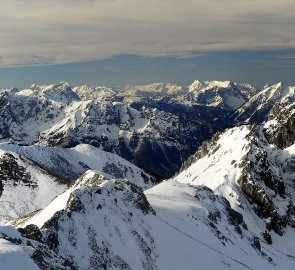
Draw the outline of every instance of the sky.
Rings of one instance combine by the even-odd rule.
[[[250,83],[258,87],[264,84],[282,81],[286,84],[295,85],[293,72],[295,67],[295,0],[289,0],[153,0],[0,0],[0,88],[26,87],[34,83],[47,84],[66,80],[71,84],[83,84],[113,86],[129,84],[143,84],[161,81],[188,84],[196,80],[228,80]]]

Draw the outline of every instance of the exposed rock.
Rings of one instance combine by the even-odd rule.
[[[34,240],[43,242],[42,241],[42,233],[41,233],[39,228],[35,225],[33,224],[31,224],[23,228],[19,228],[18,231],[25,237]]]
[[[266,229],[265,232],[264,231],[263,236],[266,242],[270,245],[272,244],[272,239],[270,234]]]
[[[253,247],[254,247],[259,251],[261,251],[261,245],[258,237],[256,236],[254,236],[253,239]]]
[[[270,144],[271,143],[272,143],[281,148],[285,148],[290,146],[294,144],[295,138],[295,105],[293,104],[283,104],[276,106],[273,110],[270,119],[275,119],[277,122],[276,127],[275,129],[271,129],[265,130],[265,135]]]
[[[1,157],[0,162],[0,177],[1,189],[3,192],[3,184],[8,182],[13,185],[17,185],[17,184],[21,183],[32,188],[37,188],[37,183],[33,182],[31,177],[24,167],[20,166],[17,162],[15,157],[12,154],[6,153]]]

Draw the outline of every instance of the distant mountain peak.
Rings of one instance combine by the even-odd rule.
[[[35,264],[42,269],[129,269],[143,269],[148,270],[173,269],[293,269],[295,249],[294,241],[295,215],[294,190],[295,138],[294,87],[285,87],[279,84],[270,85],[258,91],[252,86],[228,81],[195,81],[191,86],[163,83],[116,88],[81,86],[71,86],[65,82],[49,85],[35,85],[28,89],[17,91],[5,90],[0,92],[0,222],[9,221],[12,227],[0,227],[0,256],[1,263],[12,259],[26,268],[33,269]],[[15,269],[4,264],[5,269]],[[182,163],[182,170],[175,175]]]
[[[189,86],[190,90],[197,90],[201,88],[215,88],[213,87],[222,88],[227,88],[236,83],[234,83],[230,81],[202,81],[196,80]]]

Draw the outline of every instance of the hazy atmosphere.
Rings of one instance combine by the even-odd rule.
[[[1,42],[0,47],[0,79],[2,87],[23,87],[37,81],[47,83],[66,80],[74,84],[103,84],[109,86],[128,84],[150,83],[156,81],[170,81],[183,84],[191,83],[196,78],[204,80],[209,79],[231,80],[251,83],[258,86],[268,82],[282,81],[289,85],[294,83],[291,70],[295,63],[295,41],[294,14],[295,2],[290,0],[275,1],[257,0],[211,0],[205,1],[185,0],[147,1],[125,0],[90,0],[86,1],[54,0],[35,1],[1,0],[0,21]]]

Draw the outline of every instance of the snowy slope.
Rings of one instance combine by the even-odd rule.
[[[291,86],[284,86],[281,82],[273,85],[267,85],[263,87],[263,89],[253,96],[240,108],[234,113],[235,120],[236,122],[255,123],[259,123],[263,122],[266,118],[268,114],[275,104],[280,103],[291,102],[291,103],[295,101],[295,87]]]
[[[156,212],[158,218],[175,231],[188,241],[182,245],[196,253],[192,257],[188,256],[187,261],[183,261],[184,253],[177,257],[178,249],[174,254],[170,253],[168,256],[174,257],[172,264],[167,267],[167,261],[163,260],[163,265],[158,269],[175,269],[183,268],[188,269],[233,269],[287,269],[295,264],[294,258],[290,260],[286,255],[291,253],[290,250],[285,254],[269,245],[258,235],[256,235],[247,227],[246,222],[242,215],[232,209],[228,201],[223,197],[214,194],[213,191],[204,186],[194,186],[182,184],[175,180],[169,180],[158,185],[153,188],[146,191],[145,193],[151,205]],[[171,239],[165,242],[166,248],[178,245],[173,243],[175,239],[172,235]],[[259,247],[254,245],[258,242],[261,243]],[[193,260],[197,258],[197,263]]]
[[[156,179],[141,169],[126,160],[115,154],[103,151],[93,146],[85,144],[80,144],[73,148],[50,147],[36,146],[22,146],[11,144],[0,144],[0,149],[17,153],[33,161],[41,167],[62,179],[65,179],[69,184],[89,169],[92,169],[107,177],[125,178],[144,188],[152,186],[156,181]]]
[[[55,197],[64,191],[67,187],[65,183],[60,179],[50,174],[42,169],[36,164],[27,159],[12,152],[0,150],[0,225],[10,220],[29,213],[45,206]]]
[[[243,85],[228,81],[203,81],[195,80],[189,87],[189,92],[193,94],[193,100],[197,103],[214,107],[221,107],[227,110],[233,110],[238,109],[242,105],[252,96],[257,92],[254,87],[250,85],[244,84]]]
[[[179,182],[195,186],[204,185],[212,189],[214,193],[224,197],[230,202],[231,207],[243,215],[246,224],[250,232],[260,237],[264,237],[266,241],[269,240],[268,234],[272,240],[272,246],[280,250],[284,250],[290,255],[295,254],[295,246],[290,239],[294,239],[295,235],[294,227],[295,223],[294,200],[294,167],[290,160],[294,160],[292,156],[287,158],[285,153],[286,151],[268,143],[264,133],[264,126],[270,124],[265,124],[257,127],[245,126],[237,127],[229,130],[217,136],[210,142],[204,143],[203,147],[183,166],[183,170],[180,174],[176,176],[175,180]]]
[[[213,139],[212,142],[205,142],[203,147],[206,148],[204,157],[198,158],[198,152],[195,156],[196,162],[192,162],[190,166],[177,175],[176,180],[183,183],[194,185],[205,185],[219,194],[232,201],[233,205],[238,203],[237,198],[233,192],[232,188],[237,182],[242,173],[243,167],[239,166],[240,163],[249,150],[251,142],[247,137],[251,131],[251,126],[241,126],[226,131],[217,138]],[[238,204],[234,206],[237,208]]]
[[[8,241],[3,239],[0,239],[0,265],[1,269],[18,270],[22,269],[25,270],[37,270],[39,269],[35,263],[21,247],[17,245],[15,245]]]
[[[29,239],[33,252],[28,253],[40,267],[46,265],[47,269],[55,262],[55,258],[59,256],[66,260],[71,269],[291,269],[295,261],[260,240],[247,229],[242,216],[231,208],[229,202],[220,196],[214,194],[210,189],[200,186],[195,187],[180,183],[174,180],[168,180],[148,190],[143,194],[141,189],[125,180],[108,180],[96,173],[89,171],[70,189],[57,198],[42,211],[26,219],[15,221],[24,237],[11,237],[13,241],[18,241],[24,249]],[[43,252],[47,249],[54,253],[47,257]],[[34,254],[39,254],[42,247],[43,254],[37,258]],[[33,225],[25,226],[32,223],[38,225],[39,229]]]
[[[25,250],[21,246],[4,239],[7,238],[20,238],[21,234],[12,227],[5,226],[1,226],[0,233],[0,269],[19,270],[21,269],[26,270],[37,270],[39,269],[32,259],[29,256],[27,252],[29,248],[27,246]]]
[[[62,193],[76,178],[80,176],[89,169],[93,169],[106,177],[113,178],[125,178],[145,189],[152,186],[156,183],[156,179],[134,165],[115,154],[105,152],[89,145],[79,145],[71,149],[67,149],[55,147],[51,148],[35,146],[21,146],[9,144],[0,144],[0,224],[3,224],[15,218],[26,215],[38,209],[45,207],[54,198]]]

